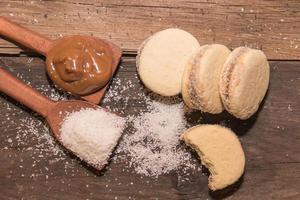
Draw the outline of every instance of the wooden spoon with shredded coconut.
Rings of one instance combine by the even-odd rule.
[[[107,162],[106,161],[113,148],[117,143],[117,141],[120,136],[125,123],[122,118],[113,113],[111,113],[100,107],[91,103],[84,101],[77,100],[61,101],[56,102],[49,99],[41,94],[37,91],[26,85],[22,82],[9,73],[4,70],[0,66],[0,91],[4,93],[18,101],[38,113],[46,119],[51,129],[53,134],[58,141],[69,150],[87,163],[99,170],[103,169],[103,168]],[[108,150],[104,151],[106,156],[102,156],[103,160],[95,159],[91,159],[88,157],[81,155],[87,152],[83,152],[73,151],[79,149],[69,145],[65,145],[61,137],[62,129],[64,122],[68,117],[69,113],[79,112],[86,109],[100,111],[109,115],[109,119],[112,119],[121,121],[118,132],[115,137],[108,138],[108,140],[103,140],[109,142],[114,141]],[[90,125],[85,122],[86,127]],[[77,145],[81,145],[78,142]],[[93,148],[98,148],[97,146]],[[114,126],[111,128],[115,128]]]

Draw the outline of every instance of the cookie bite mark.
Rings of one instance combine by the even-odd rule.
[[[185,143],[189,146],[196,151],[200,158],[202,164],[207,167],[210,173],[208,186],[212,191],[223,189],[230,185],[234,183],[241,177],[244,172],[245,164],[245,157],[244,152],[240,143],[238,139],[234,133],[230,129],[223,127],[219,125],[199,125],[191,128],[184,132],[181,136]]]

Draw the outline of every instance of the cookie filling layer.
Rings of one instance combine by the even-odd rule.
[[[228,65],[226,71],[222,76],[223,76],[222,78],[224,81],[224,76],[226,76],[225,79],[226,77],[225,87],[225,91],[223,91],[223,94],[225,98],[224,100],[227,104],[228,105],[230,101],[229,99],[230,97],[231,92],[230,91],[230,81],[231,83],[233,73],[235,66],[240,58],[247,52],[251,49],[244,47],[238,52],[237,52],[235,56]]]

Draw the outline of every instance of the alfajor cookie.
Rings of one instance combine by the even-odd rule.
[[[183,72],[190,55],[194,53],[200,46],[196,38],[189,33],[183,30],[174,28],[170,28],[156,33],[144,41],[140,48],[138,52],[137,59],[137,68],[139,76],[142,81],[146,87],[154,92],[163,96],[173,96],[179,94],[181,91],[181,83]]]
[[[182,80],[182,96],[184,101],[188,107],[210,113],[214,114],[223,112],[222,100],[221,99],[219,89],[219,84],[220,74],[222,67],[230,53],[230,50],[226,46],[219,44],[213,44],[201,46],[199,50],[191,57],[185,69]]]
[[[263,99],[266,93],[268,87],[269,81],[269,75],[270,73],[269,64],[265,55],[262,51],[245,47],[237,48],[230,54],[223,67],[220,78],[220,92],[223,104],[226,110],[233,115],[238,118],[242,119],[246,119],[250,117],[258,110],[259,106]]]
[[[198,125],[187,130],[181,137],[185,142],[189,146],[195,150],[199,156],[203,165],[207,167],[210,172],[210,175],[208,179],[208,185],[211,190],[219,190],[224,188],[232,184],[238,180],[242,175],[244,171],[245,165],[245,156],[241,145],[238,139],[234,133],[230,129],[217,125]]]

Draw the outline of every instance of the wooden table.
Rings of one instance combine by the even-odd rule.
[[[71,156],[63,154],[61,161],[51,152],[42,152],[44,147],[38,145],[44,142],[37,139],[45,131],[41,125],[33,135],[27,135],[15,124],[25,118],[35,121],[35,125],[40,123],[40,119],[25,108],[3,95],[0,98],[0,153],[0,199],[208,199],[219,198],[240,199],[300,199],[300,66],[300,2],[296,0],[280,1],[254,1],[250,2],[242,0],[232,1],[190,1],[184,0],[168,1],[123,1],[119,0],[105,1],[91,0],[87,2],[82,0],[27,1],[15,0],[2,0],[0,4],[1,15],[6,16],[17,22],[52,38],[69,34],[87,34],[109,39],[122,47],[124,54],[121,66],[115,77],[123,81],[132,80],[134,90],[139,90],[143,88],[136,77],[135,58],[137,48],[142,41],[153,32],[169,27],[180,27],[194,34],[199,40],[201,44],[218,43],[224,44],[231,48],[244,45],[261,49],[268,55],[271,67],[271,77],[269,91],[257,115],[245,121],[238,120],[225,113],[218,115],[207,115],[195,112],[191,118],[190,124],[195,124],[197,119],[202,118],[201,123],[225,123],[238,134],[246,154],[246,172],[242,179],[236,184],[228,189],[213,193],[207,189],[207,176],[199,172],[192,172],[187,181],[182,181],[176,172],[161,176],[157,179],[138,176],[122,162],[111,162],[104,174],[96,174]],[[44,59],[1,39],[0,44],[0,65],[6,69],[28,81],[33,87],[44,90],[50,84],[43,69]],[[140,102],[140,96],[129,92],[121,97],[131,96],[128,105],[121,101],[114,103],[104,103],[103,106],[109,106],[116,109],[124,109],[125,113],[136,113],[145,108]]]

